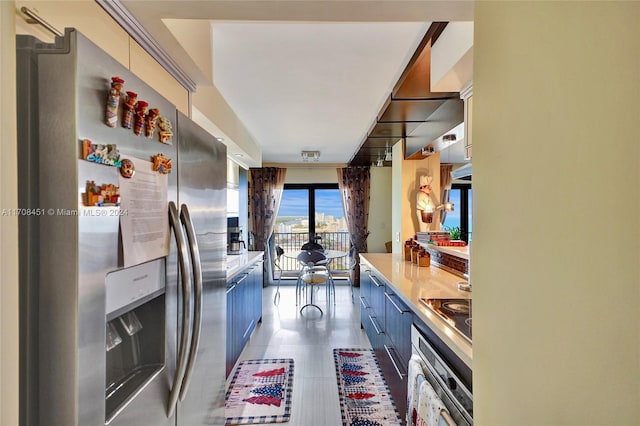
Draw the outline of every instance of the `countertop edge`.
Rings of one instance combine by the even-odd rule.
[[[227,255],[226,260],[226,280],[228,281],[232,279],[251,265],[262,259],[264,255],[264,251],[248,251],[239,255]]]
[[[408,306],[416,315],[422,321],[471,369],[472,367],[472,345],[455,331],[442,319],[416,299],[415,300],[407,294],[394,283],[392,278],[382,272],[380,267],[376,267],[377,259],[372,259],[367,257],[367,253],[361,253],[360,255],[375,272],[385,279],[391,286],[393,291],[398,295],[402,302]],[[386,254],[390,262],[401,260],[401,255]],[[455,280],[459,280],[459,277],[442,269],[438,268],[443,273],[451,275]],[[430,268],[437,268],[434,265]],[[452,292],[454,290],[452,285]]]

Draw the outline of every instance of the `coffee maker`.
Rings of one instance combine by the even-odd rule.
[[[239,217],[228,217],[227,220],[228,235],[227,236],[227,254],[234,255],[240,254],[247,248],[243,239],[243,230],[239,223]]]

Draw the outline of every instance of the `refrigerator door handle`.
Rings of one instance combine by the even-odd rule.
[[[183,294],[182,301],[182,328],[176,370],[170,394],[167,417],[173,416],[186,370],[190,336],[191,314],[190,306],[191,296],[191,290],[190,279],[188,275],[185,258],[187,254],[187,246],[175,203],[170,201],[169,206],[169,216],[170,226],[173,228],[176,242]]]
[[[182,384],[179,397],[182,402],[187,392],[194,368],[200,341],[202,318],[203,292],[202,273],[201,262],[198,245],[194,228],[187,206],[183,204],[180,210],[180,218],[185,228],[191,256],[193,281],[194,315],[191,345],[186,371]]]

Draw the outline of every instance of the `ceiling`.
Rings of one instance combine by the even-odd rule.
[[[263,164],[302,165],[301,150],[320,150],[319,163],[303,163],[309,165],[347,164],[354,160],[377,122],[378,116],[388,104],[394,89],[432,21],[472,20],[473,3],[469,1],[346,1],[270,1],[151,1],[119,0],[121,4],[135,17],[162,47],[198,85],[214,84],[261,148]],[[386,139],[384,146],[394,142]]]

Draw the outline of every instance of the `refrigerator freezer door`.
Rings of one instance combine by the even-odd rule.
[[[193,365],[193,372],[184,399],[177,405],[177,425],[224,425],[224,401],[226,329],[226,271],[224,262],[226,255],[226,147],[207,132],[178,112],[177,126],[178,130],[177,135],[179,151],[178,164],[179,198],[180,205],[188,206],[200,255],[202,278],[202,320],[200,342]]]
[[[175,119],[175,107],[120,64],[76,31],[67,29],[64,38],[57,38],[55,46],[40,43],[32,37],[18,36],[18,64],[19,134],[21,198],[20,207],[45,209],[47,216],[26,218],[20,225],[21,299],[21,360],[21,417],[26,425],[99,425],[105,422],[106,321],[105,276],[123,266],[119,227],[118,207],[84,207],[82,200],[87,181],[118,184],[118,168],[81,160],[81,141],[86,138],[97,144],[117,144],[120,153],[149,161],[151,156],[161,152],[167,157],[177,159],[176,147],[134,135],[132,131],[121,127],[111,128],[104,123],[107,94],[111,77],[118,76],[125,80],[125,90],[137,91],[140,97],[159,109],[162,115]],[[164,367],[152,382],[145,385],[113,420],[110,425],[174,425],[176,420],[166,415],[170,379],[175,371],[175,337],[165,335]],[[177,175],[169,174],[169,200],[177,201]],[[166,309],[165,323],[176,324],[175,310]],[[176,271],[175,258],[170,256],[167,271]]]

